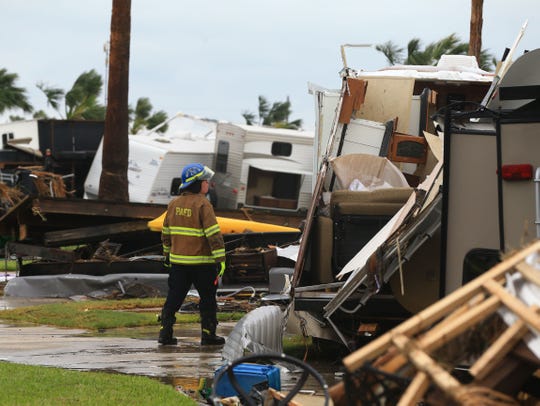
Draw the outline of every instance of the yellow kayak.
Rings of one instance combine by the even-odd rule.
[[[300,230],[296,228],[276,225],[268,223],[222,217],[216,217],[222,233],[223,234],[254,232],[299,232]],[[165,211],[163,214],[155,219],[148,222],[148,226],[151,231],[160,232],[162,231],[163,223],[166,213]]]

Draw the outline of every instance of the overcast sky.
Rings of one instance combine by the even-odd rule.
[[[390,40],[403,47],[413,38],[420,38],[424,46],[455,32],[463,42],[469,42],[470,0],[410,0],[406,1],[298,0],[132,0],[132,14],[129,100],[133,106],[139,97],[149,97],[155,110],[164,110],[170,115],[180,111],[193,115],[244,124],[241,114],[245,109],[257,113],[259,95],[265,96],[270,102],[291,100],[293,113],[290,119],[303,119],[305,129],[312,130],[314,126],[313,100],[307,89],[307,82],[330,88],[339,88],[341,66],[340,44],[380,44]],[[68,91],[80,73],[93,69],[106,76],[104,45],[109,39],[112,0],[0,0],[1,28],[0,67],[19,75],[18,85],[26,88],[33,108],[47,110],[45,97],[34,85],[41,81]],[[511,46],[523,23],[528,19],[528,27],[516,55],[540,46],[540,0],[484,0],[483,48],[500,58],[505,48]],[[387,66],[384,56],[372,48],[347,50],[348,65],[356,69],[372,70]],[[9,114],[22,114],[18,110]]]

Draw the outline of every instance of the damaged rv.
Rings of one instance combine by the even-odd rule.
[[[237,209],[241,207],[261,207],[279,210],[295,211],[308,208],[311,198],[313,166],[312,168],[313,133],[309,132],[260,126],[238,125],[220,122],[217,127],[215,151],[215,174],[214,181],[219,209]]]
[[[104,126],[104,121],[59,120],[53,119],[36,119],[10,122],[0,125],[0,132],[2,139],[0,150],[0,180],[5,182],[10,186],[18,185],[27,192],[32,192],[32,183],[29,177],[31,171],[24,167],[44,166],[46,171],[54,173],[63,177],[67,188],[74,197],[82,197],[84,193],[84,182],[97,149],[103,136]]]
[[[142,203],[167,204],[176,193],[180,184],[180,173],[183,166],[193,162],[199,162],[204,165],[213,166],[216,121],[194,117],[179,113],[144,134],[129,134],[128,180],[129,202]],[[85,197],[91,199],[97,199],[102,167],[102,160],[103,142],[101,142],[93,161],[84,185]],[[165,133],[156,132],[163,125],[170,126]]]
[[[309,86],[317,107],[316,146],[319,169],[293,275],[290,296],[293,300],[287,314],[288,328],[311,336],[339,341],[351,350],[430,305],[499,262],[501,255],[539,237],[534,227],[540,213],[534,191],[535,171],[540,165],[540,102],[539,83],[540,50],[533,50],[513,62],[508,58],[496,75],[478,69],[473,57],[447,56],[435,67],[405,66],[373,72],[357,72],[345,66],[342,72],[342,88],[338,91]],[[379,123],[375,137],[372,123]]]

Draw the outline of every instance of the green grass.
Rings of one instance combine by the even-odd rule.
[[[7,260],[6,262],[5,258],[0,258],[0,272],[13,272],[17,271],[17,261],[13,260]]]
[[[58,303],[24,307],[0,311],[0,320],[56,326],[67,328],[78,328],[90,330],[103,330],[117,328],[139,327],[157,325],[157,315],[161,310],[164,300],[163,298],[152,298],[148,299],[133,299]],[[185,314],[177,314],[177,323],[200,323],[200,317],[198,313],[187,313]],[[243,316],[243,312],[218,313],[218,321],[237,321]]]
[[[132,404],[141,405],[196,405],[195,401],[178,392],[172,387],[146,377],[112,374],[97,372],[80,372],[48,367],[32,366],[0,362],[0,405],[73,405],[77,404],[88,405],[128,405]]]

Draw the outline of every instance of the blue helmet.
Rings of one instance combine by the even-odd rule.
[[[213,177],[214,173],[210,168],[199,163],[194,163],[185,166],[182,171],[181,178],[182,182],[179,188],[181,190],[187,187],[196,181],[209,180]]]

